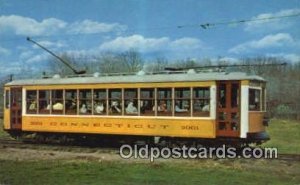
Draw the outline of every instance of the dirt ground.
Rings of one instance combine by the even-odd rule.
[[[26,161],[47,160],[77,160],[79,159],[84,160],[88,160],[103,161],[101,160],[111,161],[122,160],[121,156],[116,152],[118,151],[106,152],[92,152],[94,153],[86,152],[76,152],[60,151],[35,149],[21,148],[11,148],[0,146],[0,160],[7,160]]]

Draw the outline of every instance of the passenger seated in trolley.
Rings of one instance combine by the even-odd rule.
[[[207,104],[203,106],[202,111],[205,112],[209,112],[210,111],[210,107],[209,104]]]
[[[196,100],[194,101],[193,110],[196,111],[201,111],[202,110],[201,105],[201,104],[200,100]]]
[[[126,114],[138,114],[138,110],[137,109],[134,105],[132,101],[130,101],[127,106],[125,110],[126,112]]]
[[[112,101],[111,103],[110,112],[113,113],[121,113],[121,108],[120,110],[118,101]]]
[[[50,110],[51,106],[50,103],[49,103],[46,108],[46,110]]]
[[[54,104],[52,107],[53,107],[53,110],[63,110],[63,104],[61,102],[57,102],[55,103]]]
[[[142,101],[140,101],[140,110],[142,114],[143,114],[149,111],[152,112],[152,107],[151,103],[148,102],[150,101],[144,100]]]
[[[105,108],[103,102],[99,102],[94,105],[94,110],[96,114],[103,114]]]
[[[176,101],[175,108],[175,112],[179,112],[177,113],[184,112],[188,112],[188,109],[182,108],[179,107],[179,104],[181,103],[177,102]]]
[[[75,110],[77,108],[76,104],[76,100],[74,99],[70,100],[68,100],[67,104],[68,110]]]
[[[29,108],[29,110],[33,111],[36,110],[37,106],[35,105],[37,105],[35,100],[31,101]]]
[[[84,114],[87,113],[88,110],[87,109],[86,104],[82,104],[82,105],[80,109],[80,113]]]
[[[158,108],[157,106],[157,111],[160,112],[167,112],[167,103],[166,105],[165,101],[160,101],[159,104]],[[153,106],[153,110],[154,112],[156,108],[154,107],[156,106]]]

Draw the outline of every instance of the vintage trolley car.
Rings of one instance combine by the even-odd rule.
[[[135,75],[96,75],[88,77],[59,77],[38,79],[16,80],[5,84],[4,129],[13,136],[19,136],[29,134],[47,135],[51,134],[63,136],[98,136],[148,138],[156,137],[167,140],[178,140],[216,142],[260,143],[269,139],[265,129],[268,122],[264,119],[266,107],[266,83],[264,79],[258,76],[235,72],[231,73],[219,72],[197,72],[191,70],[187,72],[173,73],[148,74],[141,72]]]

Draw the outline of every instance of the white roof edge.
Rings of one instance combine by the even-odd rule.
[[[262,77],[254,75],[248,75],[245,73],[236,72],[234,73],[208,73],[186,74],[168,74],[146,75],[142,75],[120,76],[112,76],[90,77],[85,77],[63,78],[55,79],[51,78],[43,79],[35,79],[15,80],[6,84],[6,86],[39,85],[50,85],[73,84],[93,84],[104,83],[102,84],[111,83],[139,83],[172,82],[182,82],[209,81],[232,80],[251,80],[266,81]]]

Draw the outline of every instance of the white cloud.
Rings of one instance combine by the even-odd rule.
[[[11,52],[7,49],[0,46],[0,55],[9,55]]]
[[[100,50],[103,51],[125,51],[131,49],[135,49],[141,52],[151,52],[165,50],[165,51],[172,50],[172,51],[179,50],[193,50],[198,49],[202,47],[202,43],[199,39],[186,37],[171,41],[168,37],[152,38],[146,38],[141,35],[131,35],[133,36],[125,37],[118,37],[115,39],[104,43],[100,45]]]
[[[285,46],[291,45],[295,44],[295,42],[291,35],[287,33],[277,33],[279,34],[274,34],[268,35],[259,40],[255,40],[243,43],[238,45],[234,47],[229,50],[230,53],[235,53],[248,52],[254,49],[258,49],[269,48]]]
[[[287,16],[291,15],[298,14],[300,13],[300,9],[285,9],[287,10],[282,10],[278,12],[272,13],[266,13],[260,14],[251,18],[251,20],[262,19],[266,19],[264,20],[249,22],[247,22],[246,25],[245,30],[248,31],[259,31],[274,30],[278,30],[290,27],[296,22],[295,19],[291,18],[290,19],[286,18],[276,19],[272,19],[272,17],[276,17]]]
[[[34,19],[26,17],[24,17],[16,15],[12,15],[8,16],[0,16],[0,27],[2,27],[2,32],[13,32],[17,35],[26,35],[31,36],[44,35],[48,35],[56,32],[66,27],[67,23],[61,20],[55,18],[51,18],[45,19],[40,22],[39,22]]]
[[[171,47],[175,49],[183,49],[187,50],[192,49],[197,49],[201,47],[203,47],[202,43],[199,39],[193,38],[184,37],[184,38],[179,39],[174,41],[170,43]]]
[[[110,24],[106,23],[101,23],[87,19],[80,22],[76,22],[71,24],[68,31],[70,33],[88,33],[86,34],[95,33],[101,33],[115,31],[123,31],[127,29],[127,26],[119,24],[120,23],[114,23]]]
[[[96,33],[102,33],[114,31],[118,32],[126,30],[127,26],[116,23],[102,23],[94,21],[88,19],[81,21],[72,23],[68,23],[62,20],[54,18],[49,18],[38,21],[34,19],[29,17],[25,17],[17,15],[10,15],[8,16],[0,16],[0,26],[1,28],[0,33],[9,33],[7,34],[13,33],[17,35],[31,36],[35,36],[48,35],[60,33],[78,34],[81,33],[85,34]]]
[[[106,42],[105,42],[100,46],[100,50],[117,51],[125,51],[131,49],[136,49],[140,51],[155,51],[160,49],[169,43],[169,38],[165,37],[159,38],[144,38],[143,36],[139,35],[131,35],[133,36],[125,37],[117,37],[116,39]]]
[[[34,55],[33,57],[29,58],[25,61],[27,64],[33,64],[37,63],[44,62],[49,59],[49,55],[47,54],[43,54],[39,55]]]
[[[69,50],[62,52],[77,59],[81,59],[88,58],[90,59],[91,57],[99,55],[99,51],[98,48],[92,48],[90,49],[73,50]]]

